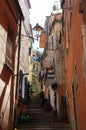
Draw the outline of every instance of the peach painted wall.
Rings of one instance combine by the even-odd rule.
[[[69,108],[71,121],[73,128],[73,130],[75,129],[74,112],[74,106],[73,97],[72,88],[72,84],[74,81],[75,99],[75,106],[76,110],[77,124],[79,130],[85,130],[86,128],[86,123],[85,125],[86,117],[86,104],[84,100],[85,100],[86,96],[86,85],[85,80],[83,76],[82,58],[83,56],[83,46],[82,31],[83,19],[83,15],[79,13],[78,6],[80,1],[79,0],[75,2],[74,0],[71,2],[73,3],[72,7],[73,5],[71,20],[71,24],[72,22],[70,29],[70,42],[68,50],[68,56],[65,54],[65,85],[67,92],[68,90]],[[66,10],[66,13],[68,17],[65,18],[65,21],[68,20],[68,25],[69,23],[69,18],[70,20],[69,12],[70,11]],[[64,40],[65,45],[66,43],[65,37]],[[66,44],[65,46],[64,44],[65,50],[66,52]],[[64,33],[66,34],[65,36],[66,38],[67,33],[67,32]],[[67,25],[66,28],[65,30],[67,30]]]

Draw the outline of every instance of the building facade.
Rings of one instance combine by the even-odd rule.
[[[11,130],[12,128],[13,121],[14,105],[14,78],[15,60],[15,56],[17,43],[16,40],[18,28],[18,22],[21,16],[22,21],[24,19],[21,8],[20,7],[18,1],[14,1],[14,0],[12,1],[1,1],[0,4],[0,23],[0,56],[0,129],[3,130]]]
[[[63,9],[63,13],[62,30],[62,41],[64,45],[64,79],[65,83],[64,86],[66,91],[65,92],[67,104],[67,109],[69,114],[69,118],[71,122],[73,130],[85,130],[86,128],[85,122],[86,118],[86,104],[84,101],[86,94],[86,72],[85,70],[86,66],[85,62],[86,60],[85,56],[86,57],[85,53],[86,49],[85,45],[86,41],[85,39],[86,37],[86,1],[84,0],[79,1],[81,0],[76,1],[72,0],[62,0],[61,5]]]
[[[77,1],[71,0],[61,0],[62,13],[62,17],[61,26],[58,26],[59,23],[54,19],[57,15],[51,15],[48,20],[46,25],[47,43],[45,40],[45,48],[43,57],[42,68],[48,68],[53,62],[54,60],[55,68],[55,75],[58,85],[56,92],[57,98],[56,96],[57,101],[56,103],[59,116],[60,116],[61,121],[66,121],[71,122],[72,128],[74,130],[85,130],[86,128],[85,122],[86,108],[86,103],[84,102],[86,90],[85,91],[86,83],[86,45],[85,47],[86,39],[86,0]],[[49,58],[53,55],[49,50],[54,52],[54,58]],[[57,32],[57,36],[56,38],[56,34]],[[45,88],[47,89],[46,85]],[[53,61],[51,60],[54,59]],[[48,90],[47,93],[49,92]]]
[[[59,11],[59,12],[54,14],[52,13],[48,19],[49,20],[45,21],[45,27],[46,37],[47,37],[45,41],[45,46],[43,58],[42,63],[42,67],[44,70],[44,78],[43,82],[44,80],[45,91],[46,95],[44,96],[50,95],[50,100],[50,104],[52,108],[60,118],[61,113],[60,109],[61,105],[61,97],[64,96],[64,86],[63,88],[64,84],[64,55],[63,44],[61,42],[62,26],[62,14],[60,10]],[[51,86],[54,84],[54,87]],[[49,100],[49,97],[47,97],[48,98]],[[54,88],[55,87],[57,88]]]
[[[19,43],[17,47],[16,53],[15,64],[15,82],[14,80],[15,86],[15,106],[14,110],[15,108],[14,119],[14,124],[16,127],[16,124],[20,115],[20,113],[22,114],[27,110],[27,106],[29,99],[29,81],[28,77],[29,73],[29,61],[30,51],[32,50],[30,50],[32,42],[32,34],[31,30],[32,30],[30,22],[30,10],[31,6],[29,0],[21,0],[20,2],[19,0],[20,7],[21,5],[22,12],[24,16],[24,20],[19,21],[21,22],[19,32]]]

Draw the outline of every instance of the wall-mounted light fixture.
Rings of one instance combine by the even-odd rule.
[[[34,39],[35,37],[38,41],[38,37],[39,38],[41,33],[44,29],[37,23],[36,24],[33,28],[34,34],[35,32]]]
[[[28,38],[29,38],[33,40],[37,40],[38,42],[38,38],[39,38],[41,33],[44,29],[37,23],[36,24],[32,29],[33,33],[32,36],[31,36],[27,34],[22,34],[20,35]]]

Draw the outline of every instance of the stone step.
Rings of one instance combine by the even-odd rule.
[[[62,123],[49,121],[47,122],[46,120],[46,123],[44,119],[44,121],[39,121],[41,120],[37,121],[39,120],[35,121],[37,120],[33,121],[29,122],[31,123],[26,123],[25,125],[25,123],[18,125],[18,130],[37,130],[35,129],[42,130],[72,130],[71,127],[71,125],[66,123]]]
[[[34,129],[43,130],[71,130],[71,127],[70,126],[66,127],[68,126],[63,126],[59,125],[61,126],[57,125],[48,125],[50,124],[46,125],[40,125],[40,123],[37,125],[35,125],[31,126],[33,125],[27,126],[29,125],[25,126],[24,125],[19,127],[18,130],[36,130]]]
[[[43,124],[47,126],[52,126],[52,125],[56,127],[59,127],[66,128],[64,127],[69,128],[71,127],[70,124],[62,123],[55,123],[49,122],[51,123],[47,122],[49,123],[44,124],[46,123]],[[32,126],[32,128],[34,126],[35,128],[34,124],[33,126],[31,125],[33,124],[35,123],[31,123],[30,124],[28,123],[22,123],[24,124],[20,124],[19,127],[26,127]],[[35,125],[39,126],[41,126],[43,125],[40,125],[40,121],[39,124],[36,124],[36,122]]]
[[[51,112],[46,109],[42,108],[42,106],[40,100],[36,99],[35,99],[31,101],[28,107],[27,113],[28,112],[30,114],[31,118],[30,122],[26,123],[22,123],[18,124],[17,128],[19,129],[17,130],[72,130],[71,127],[71,125],[67,123],[59,122],[58,123],[58,119],[56,115],[55,117],[52,112]]]
[[[61,128],[55,127],[57,128],[51,127],[47,127],[49,128],[43,127],[35,127],[31,128],[33,127],[25,128],[21,127],[23,128],[18,128],[18,130],[70,130],[72,129],[65,128]]]

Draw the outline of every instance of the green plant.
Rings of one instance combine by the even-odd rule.
[[[57,83],[53,83],[51,87],[52,87],[53,90],[56,90],[58,86],[58,84]]]

